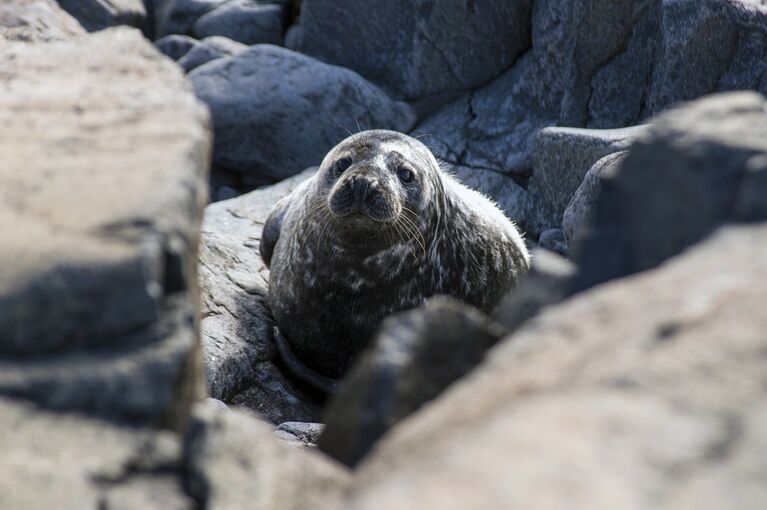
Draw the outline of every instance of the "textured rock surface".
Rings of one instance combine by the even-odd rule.
[[[316,447],[319,438],[324,429],[324,425],[320,423],[294,422],[286,422],[279,425],[275,431],[274,435],[280,439],[300,447],[307,448],[312,448]]]
[[[314,451],[296,448],[274,437],[272,428],[243,412],[215,413],[201,406],[195,413],[186,446],[186,461],[190,470],[189,490],[209,510],[240,510],[317,510],[338,508],[348,486],[349,475],[341,466]]]
[[[285,422],[314,422],[319,421],[321,413],[320,406],[312,401],[308,395],[294,385],[276,368],[272,362],[263,362],[252,367],[253,379],[249,388],[233,397],[231,403],[251,410],[259,414],[269,421],[276,425]]]
[[[530,179],[528,189],[530,196],[528,203],[532,210],[528,210],[525,216],[527,220],[526,226],[528,233],[534,236],[552,228],[561,228],[564,212],[588,171],[597,161],[606,155],[626,149],[637,136],[645,131],[644,125],[630,128],[611,130],[599,130],[568,128],[545,128],[536,135],[533,156],[533,175]]]
[[[717,91],[753,88],[767,92],[764,55],[767,42],[767,7],[760,1],[679,0],[543,0],[534,4],[532,18],[532,46],[510,69],[490,83],[467,94],[422,123],[417,132],[432,134],[437,155],[449,162],[475,168],[486,168],[523,177],[532,171],[533,138],[538,128],[554,125],[595,128],[617,128],[636,124],[678,101]]]
[[[342,462],[352,466],[358,463],[385,432],[428,401],[436,397],[450,384],[467,373],[482,360],[484,353],[506,332],[481,313],[454,300],[435,298],[416,310],[392,316],[383,323],[380,333],[343,381],[337,394],[332,397],[325,409],[326,427],[319,441],[320,449]]]
[[[228,170],[255,175],[267,182],[286,178],[312,165],[318,165],[327,151],[359,125],[362,129],[383,128],[407,131],[416,118],[408,104],[392,101],[379,89],[349,70],[327,65],[297,53],[270,45],[256,45],[238,56],[213,62],[190,73],[197,95],[211,108],[215,129],[214,164]]]
[[[141,29],[146,21],[147,14],[144,0],[57,0],[58,4],[79,21],[86,30],[91,31],[101,30],[118,25],[130,25]]]
[[[188,36],[174,34],[166,36],[154,42],[154,43],[158,50],[173,60],[178,60],[182,57],[194,46],[199,42],[195,39]]]
[[[739,219],[764,220],[764,186],[760,190],[753,179],[752,165],[759,166],[767,151],[767,101],[759,94],[740,92],[705,98],[658,116],[647,133],[636,141],[621,164],[611,172],[602,172],[602,192],[596,203],[593,220],[583,232],[576,290],[653,267],[701,239],[722,223]]]
[[[481,2],[442,1],[428,0],[417,2],[402,0],[368,3],[355,0],[305,0],[302,4],[303,50],[327,62],[350,68],[402,98],[415,99],[467,90],[495,77],[511,65],[530,44],[529,21],[532,1],[526,0],[488,0]]]
[[[236,55],[246,50],[247,46],[224,37],[215,36],[204,39],[189,49],[178,61],[178,63],[186,73],[194,69],[206,63],[219,58]]]
[[[208,117],[185,83],[180,72],[133,29],[112,29],[90,37],[41,45],[9,43],[0,52],[1,82],[4,92],[0,97],[0,182],[0,227],[4,238],[0,258],[0,366],[0,393],[28,397],[55,409],[77,409],[134,420],[154,422],[177,406],[188,406],[194,380],[199,381],[191,361],[198,353],[195,319],[197,243],[209,153]],[[51,67],[58,69],[52,80]]]
[[[155,37],[160,38],[172,34],[191,35],[193,30],[194,25],[200,17],[226,2],[228,0],[154,0],[155,26]]]
[[[168,474],[175,466],[154,464],[152,459],[157,457],[156,441],[169,442],[172,451],[173,440],[167,436],[123,428],[97,421],[71,415],[42,412],[33,406],[0,398],[0,447],[3,453],[3,460],[0,464],[0,508],[16,509],[60,508],[64,509],[139,508],[150,510],[194,509],[191,499],[184,495],[177,481]],[[181,460],[176,456],[171,463]],[[141,463],[134,461],[138,457]]]
[[[212,204],[206,208],[202,230],[199,274],[202,297],[202,316],[201,329],[205,370],[211,395],[216,398],[227,400],[251,386],[257,379],[256,364],[269,360],[276,355],[272,334],[272,320],[266,304],[268,273],[258,252],[261,230],[271,208],[279,199],[288,194],[302,181],[312,175],[313,169],[278,184],[236,198]]]
[[[347,508],[362,510],[384,508],[526,508],[531,509],[612,508],[713,509],[727,507],[759,510],[767,499],[767,439],[765,435],[767,372],[765,360],[767,317],[762,310],[767,291],[763,275],[767,268],[767,227],[731,227],[653,271],[601,287],[548,310],[497,347],[477,371],[386,437],[359,470]]]
[[[0,41],[4,38],[11,40],[37,41],[58,40],[67,39],[85,34],[83,27],[53,0],[5,0],[0,6]]]
[[[275,4],[262,5],[248,0],[234,0],[226,3],[199,18],[194,25],[193,32],[200,39],[213,36],[223,36],[247,45],[265,43],[278,45],[282,43],[283,21],[283,9],[281,5]]]
[[[582,230],[585,226],[594,207],[595,202],[601,190],[600,176],[603,171],[614,172],[614,168],[622,162],[626,155],[627,151],[621,151],[606,156],[599,160],[589,170],[564,211],[562,223],[565,238],[569,246],[574,246]]]

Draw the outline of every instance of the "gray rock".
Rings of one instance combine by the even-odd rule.
[[[213,398],[209,397],[205,399],[206,404],[214,410],[218,412],[230,412],[230,408],[223,401]]]
[[[79,36],[86,33],[78,21],[65,11],[53,0],[5,0],[0,6],[0,42],[4,38],[10,40],[37,41],[61,40]]]
[[[589,169],[599,160],[606,155],[627,149],[635,138],[645,131],[645,126],[610,130],[598,130],[571,128],[545,128],[536,135],[533,156],[533,175],[530,180],[528,188],[531,198],[528,204],[532,209],[526,212],[527,222],[525,226],[529,234],[534,236],[552,228],[561,228],[565,210],[581,184]]]
[[[503,336],[505,330],[492,322],[479,311],[450,299],[436,297],[417,309],[392,316],[384,322],[379,333],[371,345],[341,383],[338,393],[332,396],[326,407],[325,416],[326,427],[319,441],[319,448],[346,465],[354,466],[366,455],[373,445],[386,431],[442,392],[446,387],[467,373],[482,360],[485,351]]]
[[[318,421],[320,417],[320,406],[312,401],[309,396],[289,382],[285,376],[270,362],[264,362],[253,367],[254,379],[251,386],[231,399],[231,404],[252,410],[274,424],[297,421],[308,422]]]
[[[194,46],[199,42],[195,39],[188,36],[174,34],[166,36],[154,42],[154,43],[158,50],[176,62],[182,57]]]
[[[659,52],[658,64],[654,70],[647,100],[647,114],[654,114],[676,103],[693,99],[712,92],[752,89],[767,93],[767,64],[763,57],[767,49],[767,7],[762,1],[742,0],[733,2],[684,0],[673,2],[663,2],[661,24],[663,44]]]
[[[532,48],[518,59],[513,67],[487,85],[467,94],[419,126],[418,132],[431,134],[438,148],[437,154],[448,162],[496,170],[506,174],[529,175],[533,166],[531,156],[535,134],[541,128],[557,124],[585,127],[589,93],[587,76],[597,64],[610,60],[610,56],[621,51],[635,24],[641,23],[645,16],[644,11],[635,9],[643,0],[544,0],[533,5],[532,24]]]
[[[213,36],[223,36],[246,45],[265,43],[278,45],[282,44],[283,24],[283,6],[278,4],[261,4],[248,0],[232,0],[222,5],[199,18],[194,25],[193,32],[200,39]]]
[[[196,410],[186,442],[186,461],[190,474],[187,487],[204,508],[212,510],[314,510],[338,508],[347,489],[349,476],[343,468],[315,451],[295,448],[274,437],[272,427],[241,411],[223,414],[215,413],[203,406]]]
[[[186,73],[206,63],[219,58],[231,56],[239,54],[246,50],[247,46],[223,37],[216,36],[205,38],[195,45],[182,57],[178,61],[178,63]]]
[[[438,156],[451,163],[521,176],[535,175],[533,159],[535,133],[542,127],[557,125],[586,128],[617,128],[634,125],[678,101],[721,90],[744,89],[767,90],[765,53],[767,41],[767,11],[762,4],[749,1],[685,0],[666,2],[655,0],[544,0],[534,3],[532,21],[532,46],[510,69],[493,81],[465,95],[424,121],[416,133],[429,134]]]
[[[613,172],[615,167],[621,163],[626,155],[626,150],[605,156],[594,164],[588,171],[564,212],[562,224],[565,238],[568,245],[572,247],[577,245],[577,240],[589,217],[601,189],[599,177],[603,171]]]
[[[160,38],[171,34],[192,35],[194,25],[200,17],[226,2],[228,0],[155,0],[154,13],[155,11],[155,37]]]
[[[214,164],[225,169],[278,181],[311,166],[319,164],[327,151],[348,135],[351,129],[387,128],[402,131],[409,130],[415,119],[412,109],[407,104],[392,101],[379,89],[351,71],[322,63],[316,60],[288,50],[268,45],[257,45],[234,57],[212,62],[188,74],[197,94],[210,108],[214,119],[215,135]]]
[[[288,194],[301,182],[313,174],[311,170],[281,183],[228,200],[209,205],[205,211],[200,244],[199,275],[202,305],[201,332],[205,373],[210,393],[215,398],[227,400],[254,384],[258,376],[256,366],[275,357],[276,352],[273,342],[272,319],[266,303],[268,272],[259,255],[258,248],[262,227],[272,207],[279,199]]]
[[[92,32],[119,25],[130,25],[137,28],[143,28],[146,22],[147,14],[145,5],[143,0],[57,0],[59,5],[77,19],[86,30]]]
[[[547,250],[551,251],[565,257],[569,255],[569,249],[563,230],[559,228],[553,228],[545,231],[541,234],[538,242],[541,248]]]
[[[171,447],[176,440],[167,433],[156,434],[67,414],[45,412],[31,405],[0,398],[0,447],[3,453],[3,460],[0,464],[0,507],[19,510],[49,508],[101,508],[162,510],[193,509],[193,501],[182,492],[178,478],[173,474],[180,459],[178,448]],[[169,457],[162,459],[163,453],[157,449],[166,449]],[[159,444],[171,442],[170,449]]]
[[[298,443],[299,446],[311,448],[316,446],[319,438],[324,429],[324,425],[320,423],[292,422],[286,422],[279,425],[275,432],[275,436],[286,441],[294,443]]]
[[[182,419],[202,380],[192,360],[200,354],[195,331],[196,249],[210,146],[207,113],[191,94],[180,71],[134,29],[110,29],[91,36],[41,45],[8,42],[0,51],[0,65],[6,78],[0,101],[0,174],[6,199],[0,201],[0,229],[5,233],[0,256],[0,366],[0,393],[28,398],[58,410],[80,410],[142,423]]]
[[[767,295],[767,227],[763,225],[728,228],[657,269],[592,290],[552,307],[493,349],[480,367],[436,401],[390,432],[357,471],[346,508],[358,510],[442,508],[454,508],[570,510],[574,508],[761,509],[767,499],[767,390],[767,370],[763,358],[767,345],[767,314],[762,313]]]
[[[121,510],[130,510],[138,508],[156,510],[190,510],[197,507],[196,502],[184,492],[181,485],[185,468],[182,464],[182,450],[180,438],[176,435],[168,432],[158,432],[154,433],[140,432],[131,455],[120,464],[111,464],[95,474],[94,478],[101,488],[102,493],[99,505],[103,508]]]
[[[530,44],[529,22],[532,2],[528,0],[489,0],[482,2],[450,2],[430,0],[415,3],[407,0],[367,3],[354,0],[303,0],[301,14],[304,50],[324,61],[353,69],[398,97],[410,100],[469,90],[496,76],[513,64],[515,60]]]
[[[544,308],[560,302],[567,296],[571,282],[576,270],[575,266],[566,259],[546,249],[535,249],[531,254],[531,268],[520,281],[518,286],[503,299],[493,314],[493,320],[512,333],[528,320],[538,315]]]
[[[740,187],[737,193],[737,198],[734,207],[733,214],[736,220],[745,221],[760,221],[767,217],[767,156],[763,155],[757,155],[748,159],[745,164],[744,173]]]
[[[0,465],[0,507],[12,509],[55,508],[97,508],[101,491],[91,475],[108,466],[122,464],[129,456],[136,443],[136,437],[128,430],[79,417],[41,412],[32,406],[0,397],[0,446],[3,452],[3,461]]]
[[[299,23],[295,23],[288,28],[284,36],[284,41],[283,45],[288,49],[295,51],[303,51],[303,28]]]
[[[765,187],[752,186],[754,173],[749,170],[749,161],[757,162],[767,154],[767,101],[758,94],[742,92],[714,96],[693,102],[658,116],[647,132],[635,141],[621,165],[601,174],[602,191],[597,200],[592,221],[583,231],[579,253],[579,273],[574,289],[578,291],[608,280],[652,268],[701,239],[723,223],[739,219],[764,220]]]

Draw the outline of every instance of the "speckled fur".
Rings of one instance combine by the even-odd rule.
[[[388,131],[367,131],[346,139],[327,154],[317,174],[276,205],[264,228],[260,254],[271,267],[269,297],[275,320],[294,353],[310,368],[331,377],[340,376],[369,340],[382,320],[393,312],[414,308],[433,295],[450,295],[489,313],[529,266],[529,255],[515,226],[489,199],[465,187],[441,170],[436,160],[423,144],[408,136]],[[374,176],[382,191],[370,213],[385,220],[374,221],[366,216],[336,216],[330,211],[336,204],[349,202],[340,193],[347,176],[356,173]],[[397,169],[402,163],[415,172],[414,184],[404,184],[397,178]],[[345,156],[351,157],[353,165],[339,177],[333,164]]]

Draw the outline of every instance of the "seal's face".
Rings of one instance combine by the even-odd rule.
[[[360,231],[374,231],[396,226],[407,221],[407,217],[420,215],[430,201],[437,170],[436,162],[428,149],[419,142],[399,133],[388,131],[367,131],[349,137],[328,153],[320,169],[320,185],[326,192],[324,196],[327,207],[336,223],[347,230]]]

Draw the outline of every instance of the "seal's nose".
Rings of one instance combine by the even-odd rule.
[[[356,210],[362,210],[370,198],[379,194],[379,184],[377,179],[368,177],[368,176],[358,174],[356,175],[351,175],[348,180],[349,192],[352,198],[352,203]]]

